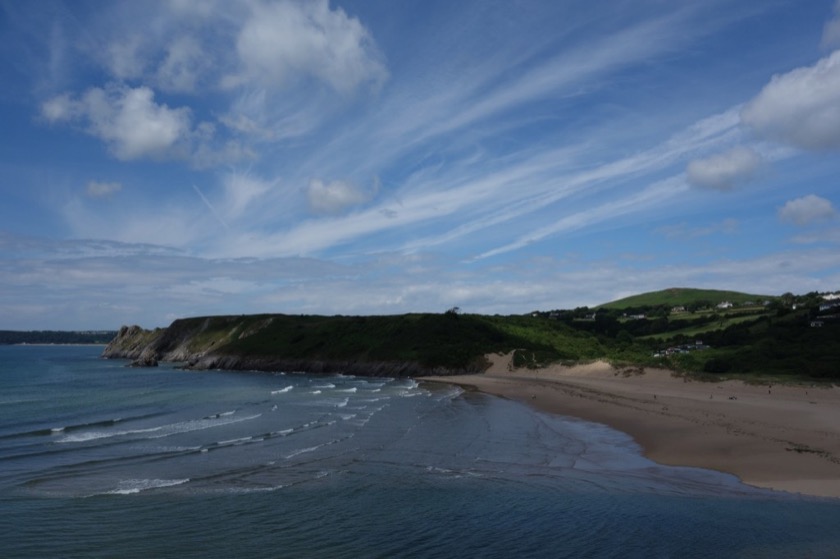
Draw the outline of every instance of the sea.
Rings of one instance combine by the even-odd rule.
[[[165,557],[328,558],[495,558],[753,558],[840,557],[840,500],[805,497],[748,487],[729,475],[699,469],[666,467],[645,459],[631,437],[606,426],[540,413],[518,403],[449,386],[409,379],[365,378],[346,375],[316,376],[294,372],[186,371],[168,363],[156,368],[128,368],[125,361],[100,359],[102,346],[0,346],[0,558],[161,558]]]

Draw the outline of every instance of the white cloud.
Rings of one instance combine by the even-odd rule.
[[[720,222],[714,223],[707,226],[691,226],[684,222],[659,228],[657,232],[669,239],[677,239],[682,240],[699,238],[719,234],[724,234],[728,235],[737,232],[739,225],[737,219],[727,218]]]
[[[822,39],[822,46],[825,47],[840,45],[840,0],[835,3],[834,10],[834,17],[826,23],[824,29]]]
[[[191,37],[179,37],[169,45],[166,56],[157,70],[157,82],[160,88],[166,91],[183,92],[190,92],[194,90],[199,81],[200,77],[208,67],[209,62],[199,43]]]
[[[827,220],[836,217],[837,213],[830,201],[824,198],[812,194],[789,201],[779,209],[778,215],[781,220],[802,226],[807,225],[814,222]]]
[[[240,216],[249,205],[275,186],[275,182],[266,181],[261,179],[241,174],[229,174],[224,180],[224,185],[226,196],[225,210],[227,215],[232,218]]]
[[[146,50],[143,39],[140,35],[134,35],[127,37],[123,36],[109,45],[105,52],[106,60],[106,65],[113,76],[120,79],[132,79],[142,76],[145,69],[146,63],[141,54]]]
[[[244,68],[243,75],[228,77],[227,85],[237,85],[244,80],[255,80],[270,86],[287,87],[301,76],[309,76],[321,80],[339,92],[349,92],[364,84],[380,85],[388,75],[372,37],[358,19],[350,17],[341,9],[331,10],[327,0],[314,0],[305,2],[253,3],[253,12],[240,30],[236,47]]]
[[[351,207],[366,203],[373,195],[345,181],[334,181],[326,183],[319,179],[312,179],[306,191],[310,207],[315,213],[326,214],[338,214]]]
[[[836,244],[840,245],[840,228],[821,228],[817,230],[809,230],[792,238],[791,241],[798,244],[814,244],[823,243]]]
[[[113,152],[119,159],[128,160],[147,156],[162,157],[190,132],[190,111],[186,108],[171,109],[165,105],[159,105],[154,102],[154,93],[147,86],[138,88],[119,88],[108,91],[97,88],[88,91],[83,99],[93,133],[108,143]]]
[[[96,198],[109,196],[121,190],[122,188],[122,184],[118,182],[107,182],[89,181],[86,187],[86,193],[88,196]]]
[[[124,86],[113,85],[106,88],[90,88],[78,101],[65,94],[49,100],[42,105],[42,115],[50,121],[80,120],[86,123],[88,132],[106,142],[114,155],[120,160],[131,160],[146,157],[159,158],[172,158],[185,155],[178,149],[178,144],[188,139],[191,132],[190,112],[188,108],[171,109],[167,105],[155,103],[153,91],[147,87],[132,88]]]
[[[762,157],[753,150],[742,146],[738,146],[724,153],[715,155],[705,159],[697,159],[690,162],[687,167],[687,178],[692,185],[721,191],[730,190],[739,184],[746,182],[752,179],[762,164]]]
[[[73,100],[69,94],[62,94],[44,102],[41,107],[41,116],[50,122],[58,122],[70,120],[76,117],[78,110],[78,104]]]
[[[840,51],[836,51],[829,56],[820,60],[813,66],[798,68],[783,75],[775,75],[756,97],[743,108],[741,116],[744,123],[762,137],[806,149],[840,149]]]

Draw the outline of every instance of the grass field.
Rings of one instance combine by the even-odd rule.
[[[736,304],[743,304],[749,302],[757,302],[776,299],[772,296],[750,294],[732,291],[718,290],[709,290],[689,288],[670,288],[664,290],[635,295],[600,305],[596,308],[621,310],[629,308],[652,307],[664,305],[673,306],[684,306],[700,301],[707,301],[714,305],[726,301]]]

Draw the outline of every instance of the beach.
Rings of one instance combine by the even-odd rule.
[[[487,356],[493,364],[484,374],[423,378],[430,381],[451,383],[525,403],[541,411],[569,416],[604,424],[628,434],[642,447],[645,456],[661,464],[705,468],[733,474],[749,485],[805,495],[840,498],[840,389],[805,385],[746,384],[740,381],[704,382],[681,376],[664,369],[619,369],[603,361],[573,366],[557,365],[541,369],[513,369],[510,355]]]

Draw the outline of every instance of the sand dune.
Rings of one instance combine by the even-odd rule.
[[[840,497],[840,389],[809,386],[749,385],[739,381],[707,383],[674,376],[670,371],[655,369],[617,369],[602,361],[573,367],[555,366],[543,369],[513,369],[510,356],[490,356],[493,366],[484,374],[428,379],[473,387],[487,393],[522,401],[540,410],[602,423],[630,434],[643,448],[646,456],[662,464],[700,467],[731,473],[751,485],[818,496]]]

